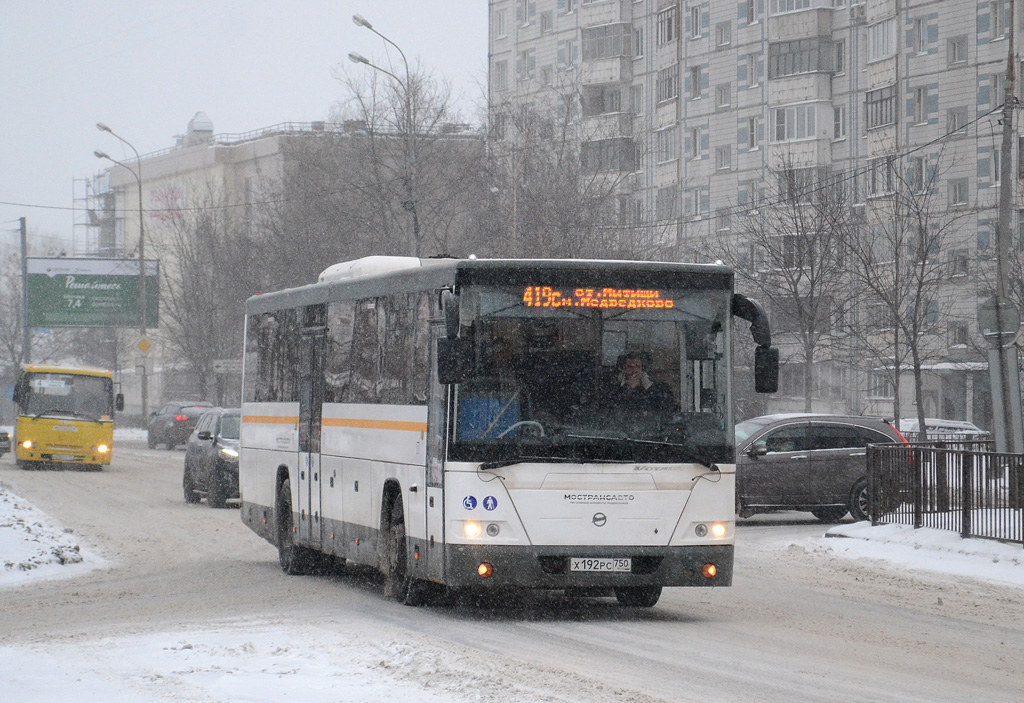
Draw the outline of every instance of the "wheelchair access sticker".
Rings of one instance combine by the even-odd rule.
[[[463,500],[463,505],[466,510],[472,510],[476,508],[477,504],[477,499],[473,496],[466,496]]]

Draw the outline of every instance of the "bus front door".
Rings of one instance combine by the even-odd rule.
[[[318,547],[322,545],[323,522],[321,518],[321,482],[320,455],[323,388],[323,358],[326,346],[325,331],[321,328],[304,331],[300,341],[299,417],[299,459],[297,488],[299,520],[297,526],[299,541]]]

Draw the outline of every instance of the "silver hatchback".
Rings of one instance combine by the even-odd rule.
[[[856,521],[868,519],[867,445],[906,442],[888,420],[878,417],[813,414],[777,414],[757,417],[739,423],[736,427],[737,457],[737,512],[741,517],[781,510],[805,510],[824,522],[837,522],[849,512]]]

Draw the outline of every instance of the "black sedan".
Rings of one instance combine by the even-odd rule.
[[[167,403],[158,411],[152,414],[148,425],[147,440],[149,448],[153,449],[159,444],[165,444],[168,449],[172,449],[177,445],[185,443],[195,428],[200,416],[212,407],[211,403],[203,401],[172,401]]]
[[[186,447],[183,478],[183,491],[185,500],[189,503],[198,503],[204,495],[210,508],[222,508],[239,498],[238,465],[239,449],[240,409],[215,408],[204,413],[199,420],[195,430],[189,438]]]

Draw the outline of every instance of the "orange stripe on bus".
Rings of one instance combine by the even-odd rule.
[[[375,429],[409,431],[426,433],[428,425],[424,422],[381,420],[345,418],[324,418],[322,421],[322,426]]]
[[[277,416],[258,416],[248,415],[243,417],[243,421],[248,423],[267,424],[297,424],[300,419],[296,416],[291,417]]]

